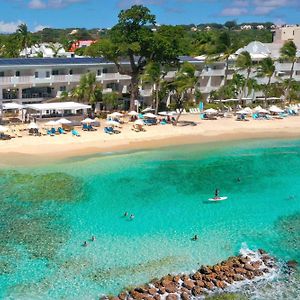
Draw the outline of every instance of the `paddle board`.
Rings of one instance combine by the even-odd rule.
[[[228,199],[228,197],[216,197],[212,198],[209,198],[208,201],[223,201]]]

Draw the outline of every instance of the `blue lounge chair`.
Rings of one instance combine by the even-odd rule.
[[[55,128],[51,128],[51,133],[55,135],[56,133],[56,129]]]
[[[113,133],[113,128],[111,127],[104,127],[104,132],[108,134],[113,134],[114,132]]]
[[[88,131],[89,129],[88,130],[88,125],[87,124],[83,124],[82,129],[84,131]]]
[[[65,132],[60,126],[58,129],[59,134],[66,134],[66,130]]]
[[[50,130],[47,130],[47,135],[53,136],[56,135],[52,133],[52,130],[48,129]]]
[[[73,137],[74,136],[80,137],[80,135],[77,131],[73,129],[71,132]]]

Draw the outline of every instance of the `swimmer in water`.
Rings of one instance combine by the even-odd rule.
[[[135,215],[133,214],[130,215],[130,220],[133,220],[135,217]]]
[[[198,240],[198,235],[193,235],[195,236],[191,239],[194,241]]]
[[[87,241],[85,241],[84,240],[83,247],[87,247],[88,245]]]
[[[237,179],[237,182],[240,182],[241,180],[239,176]]]
[[[128,216],[128,212],[125,212],[123,216],[126,217]]]
[[[96,237],[94,236],[92,236],[91,241],[94,241],[92,242],[96,241]]]

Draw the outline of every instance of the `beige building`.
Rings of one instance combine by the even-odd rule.
[[[296,44],[299,49],[300,45],[300,26],[287,26],[279,28],[278,28],[273,31],[273,40],[275,43],[279,42],[283,42],[291,40]]]

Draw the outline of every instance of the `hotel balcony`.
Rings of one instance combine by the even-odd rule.
[[[54,83],[79,83],[80,79],[82,75],[80,74],[75,74],[73,75],[52,75],[49,77],[45,77],[25,76],[15,76],[9,77],[11,76],[0,77],[0,86],[12,86],[16,87],[18,85],[26,85],[47,84],[51,85]],[[98,81],[108,81],[110,80],[115,81],[126,80],[130,80],[130,76],[124,75],[117,73],[104,73],[96,77]]]
[[[205,69],[202,71],[200,76],[206,76],[210,77],[215,76],[224,76],[225,74],[225,69],[213,69],[205,70]]]

